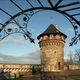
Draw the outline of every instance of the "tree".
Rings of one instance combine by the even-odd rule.
[[[68,62],[73,63],[73,52],[70,51],[69,56],[68,54],[69,60],[70,61]]]
[[[78,50],[75,50],[74,59],[75,62],[79,64],[80,64],[80,49],[76,49]]]

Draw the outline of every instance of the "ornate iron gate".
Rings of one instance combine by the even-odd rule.
[[[72,45],[77,43],[77,42],[80,38],[80,32],[79,34],[78,29],[80,26],[80,21],[75,17],[79,17],[80,15],[79,9],[80,11],[80,1],[73,0],[69,2],[66,1],[68,0],[56,0],[56,3],[54,3],[54,0],[34,0],[36,1],[32,0],[22,0],[26,2],[25,4],[30,6],[26,7],[26,9],[24,9],[15,1],[17,0],[9,0],[11,3],[12,4],[21,11],[18,12],[14,14],[16,15],[12,15],[2,8],[0,8],[0,12],[1,11],[6,14],[10,17],[9,20],[5,21],[7,22],[1,23],[0,24],[0,40],[2,40],[6,37],[10,35],[15,33],[19,33],[23,34],[23,35],[25,39],[29,39],[31,42],[35,43],[33,37],[32,39],[32,35],[30,31],[28,31],[27,26],[28,28],[28,23],[30,20],[32,16],[35,16],[33,15],[44,10],[48,10],[55,11],[61,14],[67,18],[72,25],[74,29],[75,35],[71,40],[70,46],[72,46]],[[9,27],[7,26],[13,24],[19,26],[15,28],[13,26],[13,28],[11,27],[7,28]],[[20,23],[20,16],[23,20],[23,23]],[[73,15],[73,13],[69,13],[69,11],[73,12],[74,10],[75,12]],[[77,10],[79,13],[77,13],[77,15],[75,10]],[[36,2],[36,4],[37,4],[39,5],[32,4]],[[49,4],[50,5],[45,5],[45,3]],[[66,4],[63,3],[66,2]],[[23,3],[22,5],[24,5]]]

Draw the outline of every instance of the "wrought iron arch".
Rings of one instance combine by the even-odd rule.
[[[79,20],[75,18],[75,16],[79,16],[80,14],[80,13],[77,13],[77,15],[75,11],[75,14],[71,14],[67,12],[72,11],[79,10],[80,8],[78,5],[80,5],[80,1],[75,1],[68,3],[64,4],[60,4],[63,2],[63,3],[67,0],[56,0],[56,2],[57,3],[53,4],[53,0],[46,0],[46,3],[50,4],[46,6],[44,4],[44,0],[43,1],[41,0],[36,0],[36,1],[39,5],[40,6],[35,6],[29,1],[31,0],[23,0],[26,1],[30,6],[30,8],[25,9],[25,10],[20,7],[19,4],[18,5],[15,1],[11,0],[9,1],[21,11],[17,13],[18,14],[12,15],[6,11],[4,9],[0,8],[0,11],[4,12],[6,14],[11,18],[4,23],[5,24],[0,23],[1,27],[0,28],[0,33],[2,32],[5,34],[0,35],[0,40],[2,40],[9,35],[13,34],[14,33],[19,33],[23,34],[23,35],[25,38],[26,39],[28,38],[30,41],[34,43],[34,40],[31,36],[33,35],[30,33],[31,32],[27,30],[28,23],[32,16],[37,13],[44,10],[50,10],[58,12],[67,18],[72,25],[74,29],[75,35],[71,40],[70,46],[72,46],[72,45],[77,43],[80,38],[80,33],[78,33],[78,27],[80,27],[80,21],[77,21]],[[14,24],[18,26],[18,27],[14,28],[16,29],[9,27],[10,28],[5,28],[10,24]],[[21,25],[19,21],[20,17],[23,19],[23,23]],[[74,6],[76,7],[71,8],[71,6],[75,5]],[[70,7],[69,9],[65,9],[68,7]],[[64,11],[63,9],[64,7]],[[19,28],[19,31],[18,29]]]

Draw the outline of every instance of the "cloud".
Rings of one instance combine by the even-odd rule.
[[[36,51],[32,53],[29,53],[18,57],[14,56],[12,56],[0,53],[0,63],[5,63],[18,64],[40,64],[40,56],[39,52],[40,54],[39,50]]]
[[[0,45],[10,44],[17,45],[21,45],[26,44],[26,40],[25,39],[21,37],[22,38],[15,38],[12,36],[8,37],[7,36],[4,40],[0,41]]]
[[[35,51],[27,54],[27,56],[25,53],[25,56],[29,57],[27,58],[35,59],[39,59],[40,57],[40,51],[38,50]]]
[[[0,18],[0,23],[2,23],[2,20]]]
[[[70,32],[74,32],[74,29],[72,28],[68,28],[69,33]]]
[[[40,62],[40,51],[38,49],[37,51],[30,53],[24,55],[19,58],[22,58],[22,61],[25,62],[26,61],[28,63],[34,64],[32,63],[37,64],[41,63]]]

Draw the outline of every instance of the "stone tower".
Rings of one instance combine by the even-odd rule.
[[[58,71],[63,69],[64,61],[64,48],[65,38],[67,38],[67,36],[61,32],[52,24],[44,31],[44,32],[37,37],[38,41],[39,39],[40,52],[41,50],[40,54],[41,58],[41,63],[43,67],[43,69],[46,73],[47,72],[50,71],[48,72],[53,71]]]

